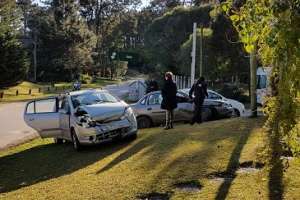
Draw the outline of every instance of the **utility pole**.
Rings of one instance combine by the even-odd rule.
[[[200,77],[204,76],[203,75],[203,27],[201,24],[200,31]]]
[[[37,79],[37,34],[35,30],[33,33],[34,34],[33,37],[34,37],[33,40],[33,57],[34,73],[34,80],[36,83]]]
[[[256,56],[257,46],[258,45],[254,44],[254,48],[250,54],[250,79],[251,79],[250,83],[250,87],[251,105],[251,117],[257,117],[257,101],[256,86],[257,82],[256,78],[257,68],[257,63]]]
[[[191,87],[194,83],[195,79],[195,72],[196,56],[196,35],[197,27],[197,23],[194,23],[193,26],[193,43],[191,55],[192,59],[191,68]]]

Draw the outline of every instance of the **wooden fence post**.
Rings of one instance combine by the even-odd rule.
[[[4,92],[0,92],[0,98],[2,99],[4,96]]]
[[[38,88],[38,93],[41,93],[41,88]]]
[[[16,91],[16,96],[20,95],[19,94],[19,91],[17,89]]]
[[[30,88],[28,94],[31,95],[32,91]]]

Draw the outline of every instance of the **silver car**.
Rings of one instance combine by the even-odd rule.
[[[162,96],[160,91],[155,91],[157,92],[152,92],[146,95],[136,103],[131,105],[137,118],[138,128],[147,128],[152,126],[161,124],[165,122],[165,110],[162,110],[161,107]],[[202,117],[203,121],[220,118],[227,117],[231,117],[233,110],[231,105],[219,100],[205,100],[203,106]],[[179,121],[188,122],[192,119],[194,109],[192,101],[186,93],[178,91],[177,96],[178,107],[174,111],[174,117],[175,121]]]
[[[117,99],[106,91],[104,90],[85,90],[81,91],[71,92],[59,97],[53,97],[45,99],[35,100],[28,103],[25,108],[24,117],[25,123],[37,131],[42,138],[54,138],[55,142],[61,143],[65,140],[72,141],[75,149],[79,150],[82,145],[95,144],[114,139],[115,138],[123,138],[125,137],[136,138],[137,134],[137,122],[132,109],[124,102]]]

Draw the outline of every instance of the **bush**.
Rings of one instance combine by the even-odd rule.
[[[84,84],[91,84],[93,80],[93,77],[87,74],[81,74],[80,77],[81,83]]]

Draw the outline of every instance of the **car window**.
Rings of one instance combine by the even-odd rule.
[[[141,105],[145,105],[146,101],[146,97],[142,99],[140,103]]]
[[[64,110],[68,112],[69,110],[70,112],[70,108],[69,103],[67,99],[68,98],[66,98],[62,99],[62,101],[60,103],[60,104],[59,108]]]
[[[34,114],[35,113],[34,108],[34,102],[32,102],[28,104],[26,112],[28,114]]]
[[[178,92],[176,95],[177,102],[180,103],[185,103],[189,101],[189,98],[185,95],[182,93]]]
[[[208,92],[208,99],[222,99],[222,97],[221,96],[217,94],[212,92]]]
[[[148,103],[150,105],[157,105],[161,104],[162,100],[162,98],[161,94],[153,94],[149,96]]]
[[[43,100],[37,100],[29,104],[28,104],[26,112],[27,114],[31,114],[36,113],[34,114],[45,113],[50,113],[57,112],[57,110],[56,99],[47,99]]]
[[[267,76],[265,75],[257,75],[257,89],[262,89],[267,88]]]

